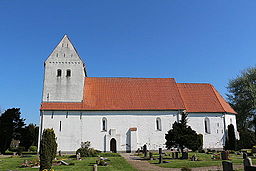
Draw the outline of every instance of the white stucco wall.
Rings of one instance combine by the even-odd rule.
[[[65,35],[64,37],[51,54],[45,62],[44,84],[43,89],[43,97],[42,101],[47,102],[81,102],[83,99],[84,77],[85,77],[85,66],[83,62],[79,56],[71,43]],[[57,77],[57,71],[59,68],[62,72],[60,77]],[[71,76],[69,77],[66,76],[67,70],[71,70]]]
[[[127,151],[131,150],[134,151],[146,144],[147,144],[149,150],[158,150],[159,147],[165,147],[165,134],[171,129],[172,125],[177,119],[177,111],[113,111],[109,112],[105,111],[94,111],[82,112],[82,117],[80,115],[81,112],[77,111],[69,112],[66,118],[66,111],[55,111],[52,118],[52,111],[42,111],[43,115],[42,130],[46,128],[54,128],[57,139],[58,150],[65,151],[76,151],[80,146],[81,142],[90,141],[93,148],[103,151],[110,151],[110,143],[111,138],[115,138],[117,141],[117,151]],[[156,119],[158,116],[161,120],[162,131],[156,130]],[[107,118],[107,131],[102,131],[102,119],[103,117]],[[130,131],[129,128],[137,128],[137,131]],[[61,122],[61,132],[60,129],[60,120]]]
[[[117,142],[117,151],[135,151],[146,143],[149,150],[158,150],[159,147],[165,148],[165,133],[172,128],[172,124],[176,121],[178,117],[177,115],[178,111],[68,111],[54,111],[53,116],[51,111],[43,111],[42,131],[45,128],[54,128],[57,139],[58,150],[65,151],[76,151],[80,146],[81,142],[90,141],[93,148],[103,151],[110,151],[110,141],[113,137]],[[213,113],[189,113],[188,118],[188,124],[198,133],[202,134],[204,142],[203,144],[203,148],[222,149],[225,141],[225,123],[228,123],[231,118],[236,130],[235,115],[231,114]],[[205,133],[205,118],[208,118],[210,122],[210,133]],[[107,118],[107,131],[102,131],[102,119]],[[161,118],[161,131],[156,129],[156,119]],[[137,131],[130,131],[130,128],[137,128]],[[60,128],[60,120],[61,122],[61,131]]]

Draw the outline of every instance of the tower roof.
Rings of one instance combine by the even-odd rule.
[[[58,44],[54,49],[45,62],[52,60],[59,62],[74,61],[74,62],[76,61],[83,62],[78,53],[76,49],[75,48],[67,35],[64,35],[60,42]]]

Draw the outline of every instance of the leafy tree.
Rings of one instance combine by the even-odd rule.
[[[166,143],[166,147],[169,149],[173,147],[177,147],[178,148],[183,152],[185,147],[186,148],[190,149],[193,151],[200,150],[200,148],[202,148],[203,141],[202,143],[202,135],[198,135],[190,126],[187,126],[187,114],[183,113],[182,116],[182,117],[179,123],[177,122],[174,123],[172,129],[167,132],[169,133],[165,135]]]
[[[256,143],[256,139],[255,135],[253,131],[249,130],[246,128],[242,129],[240,129],[239,134],[240,138],[237,142],[238,149],[243,149],[243,148],[247,149],[251,149]]]
[[[52,166],[52,162],[56,155],[57,149],[57,145],[54,130],[52,129],[44,129],[41,141],[40,142],[40,152],[39,150],[40,156],[40,171],[46,169],[50,170]]]
[[[235,136],[235,132],[233,124],[229,124],[231,125],[228,125],[228,135],[226,139],[225,145],[225,149],[228,150],[236,150],[237,146],[237,141]]]
[[[21,113],[19,108],[14,108],[10,109],[7,109],[0,117],[0,138],[1,136],[0,145],[0,151],[3,155],[10,146],[11,140],[14,139],[19,140],[21,137],[22,127],[26,124],[24,123],[25,119],[20,118]]]
[[[248,68],[248,69],[241,73],[241,75],[237,77],[237,78],[230,81],[227,88],[228,88],[229,94],[226,95],[228,95],[228,99],[231,105],[238,114],[237,117],[237,122],[238,130],[240,130],[244,128],[251,128],[255,130],[255,135],[256,133],[256,116],[255,118],[256,110],[256,68]]]
[[[37,146],[38,142],[38,135],[39,127],[33,124],[29,124],[29,125],[24,127],[22,130],[21,134],[21,138],[20,141],[21,141],[20,145],[25,147],[25,150],[28,150],[30,146]]]

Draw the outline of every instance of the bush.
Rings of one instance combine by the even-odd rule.
[[[96,157],[97,155],[97,153],[95,149],[91,148],[79,148],[76,152],[76,154],[80,153],[80,156],[83,157]]]
[[[38,151],[37,150],[37,147],[35,146],[30,146],[29,149],[29,151],[34,152]]]
[[[52,160],[55,158],[57,150],[57,145],[54,130],[52,129],[45,129],[43,132],[42,138],[40,144],[40,152],[39,150],[40,156],[40,171],[44,170],[45,169],[50,170],[52,166]]]
[[[19,146],[17,149],[17,153],[18,155],[22,155],[22,153],[25,149],[25,147]]]

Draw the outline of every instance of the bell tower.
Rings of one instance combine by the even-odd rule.
[[[87,76],[86,73],[85,65],[75,49],[67,35],[65,35],[47,59],[44,64],[44,76],[43,95],[42,102],[82,102],[83,98],[84,78]]]

